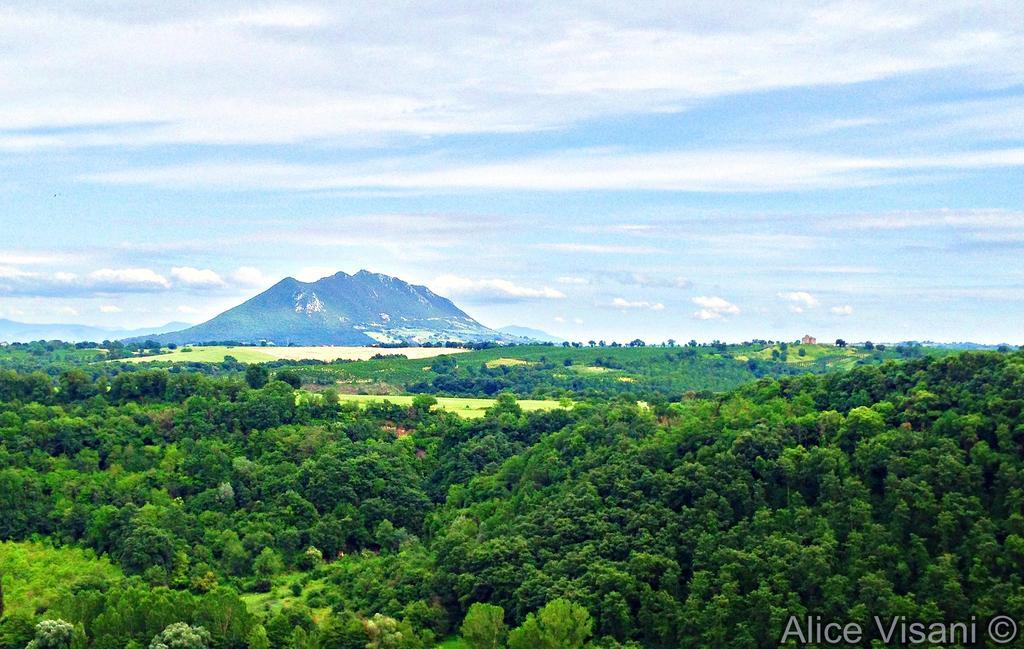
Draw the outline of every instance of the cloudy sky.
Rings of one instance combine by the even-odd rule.
[[[207,319],[288,275],[304,279],[364,268],[428,285],[488,325],[526,324],[574,339],[794,338],[809,332],[824,339],[1024,341],[1024,3],[776,3],[538,3],[444,3],[60,2],[8,0],[0,11],[0,319],[135,326]]]

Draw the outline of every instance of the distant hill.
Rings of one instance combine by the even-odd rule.
[[[918,344],[927,347],[970,351],[985,350],[996,350],[1002,347],[1014,348],[1017,346],[1007,343],[991,344],[977,343],[966,341],[960,342],[911,341],[898,344]]]
[[[541,330],[533,328],[513,325],[508,326],[501,327],[496,330],[500,332],[516,338],[520,338],[543,342],[562,343],[565,339],[549,334]]]
[[[189,323],[173,322],[157,327],[130,329],[104,328],[85,325],[52,323],[51,324],[23,323],[0,318],[0,341],[11,342],[29,342],[39,340],[59,340],[67,342],[100,342],[104,340],[114,340],[136,336],[145,336],[149,334],[160,334],[188,327]]]
[[[287,277],[264,292],[204,323],[182,330],[157,336],[135,337],[125,342],[140,342],[148,338],[164,344],[175,343],[180,344],[213,341],[236,341],[242,343],[257,343],[264,340],[280,345],[339,345],[354,346],[381,343],[416,343],[450,341],[471,342],[506,339],[504,335],[482,325],[445,298],[438,296],[425,286],[412,285],[398,278],[362,270],[352,276],[343,272],[308,283]]]

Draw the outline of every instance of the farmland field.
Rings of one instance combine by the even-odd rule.
[[[403,355],[410,359],[421,359],[434,357],[439,355],[465,352],[469,350],[456,348],[420,347],[398,348],[323,346],[289,347],[210,346],[209,346],[185,347],[157,355],[126,359],[130,362],[222,362],[226,356],[232,356],[241,362],[250,363],[266,362],[285,359],[294,360],[318,360],[328,362],[343,360],[367,360],[376,355]]]
[[[610,394],[630,391],[640,397],[655,393],[682,393],[692,390],[724,391],[764,376],[785,376],[832,371],[919,355],[946,355],[950,351],[933,348],[892,346],[884,350],[824,345],[789,345],[750,343],[741,345],[686,347],[572,347],[533,345],[498,347],[467,352],[442,363],[435,359],[387,358],[302,367],[300,372],[307,383],[342,386],[340,391],[373,394],[424,393],[464,397],[491,397],[502,391],[510,391],[520,398],[549,399],[598,392]]]
[[[466,418],[475,418],[482,417],[487,409],[494,405],[496,399],[480,398],[448,397],[437,397],[438,407]],[[386,396],[349,394],[338,395],[342,403],[356,403],[362,405],[373,402],[381,403],[385,400],[397,405],[407,406],[412,404],[413,396],[406,395]],[[526,399],[517,401],[518,405],[525,411],[533,411],[550,410],[560,407],[560,401],[551,399],[544,400],[536,399]]]

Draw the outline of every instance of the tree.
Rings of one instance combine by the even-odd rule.
[[[255,389],[263,388],[269,382],[269,373],[266,367],[260,364],[253,363],[246,366],[245,376],[245,380],[249,387]]]
[[[149,649],[208,649],[211,641],[210,634],[201,626],[195,627],[182,622],[178,622],[168,625],[165,629],[155,636],[149,645]]]
[[[499,606],[482,603],[474,603],[470,607],[460,629],[460,634],[472,649],[497,649],[503,646],[507,632],[504,620],[504,610]]]
[[[842,339],[838,339],[834,342],[836,347],[845,348],[847,345],[846,341]]]
[[[309,631],[301,627],[295,628],[291,637],[290,649],[319,649],[319,635],[315,628]]]
[[[412,409],[414,412],[414,416],[421,417],[430,412],[431,408],[438,403],[436,398],[434,396],[427,394],[420,394],[413,397],[412,404]]]
[[[271,548],[265,547],[256,558],[253,562],[253,573],[260,577],[268,579],[282,571],[284,566],[280,556]]]
[[[270,645],[265,626],[258,624],[251,630],[247,638],[247,649],[270,649]]]
[[[70,402],[82,400],[95,396],[96,389],[90,377],[81,369],[76,368],[65,371],[60,375],[58,383],[60,392],[59,396],[63,402]]]
[[[0,618],[0,647],[7,649],[22,649],[34,638],[35,630],[33,619],[28,613],[19,611]]]
[[[302,379],[299,373],[293,370],[283,370],[275,373],[275,380],[284,382],[291,386],[294,389],[299,389],[302,385]]]
[[[89,640],[86,634],[84,626],[81,622],[74,625],[70,649],[88,649],[89,644]]]
[[[509,634],[508,641],[509,649],[581,649],[592,633],[593,621],[588,611],[580,605],[559,598],[550,602],[535,615],[529,614],[523,624]]]
[[[320,637],[320,649],[365,649],[368,641],[368,637],[362,620],[356,615],[348,610],[328,618],[322,627]]]
[[[36,627],[34,639],[26,645],[26,649],[70,649],[74,634],[74,626],[63,620],[45,620],[39,623]]]
[[[404,620],[400,622],[387,616],[377,613],[367,622],[365,627],[369,642],[365,645],[365,649],[424,649],[424,643],[414,630],[409,622]]]
[[[385,550],[396,551],[400,544],[401,536],[389,519],[385,519],[379,523],[374,533],[374,539],[377,545]]]
[[[168,533],[161,529],[147,523],[136,523],[132,520],[130,531],[122,544],[118,553],[118,559],[127,572],[140,573],[153,566],[158,566],[170,571],[174,557],[174,541]]]
[[[395,619],[376,613],[373,618],[367,621],[365,629],[369,640],[365,647],[369,649],[397,649],[402,646],[403,636],[398,627],[398,623]]]

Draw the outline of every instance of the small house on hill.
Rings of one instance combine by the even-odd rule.
[[[817,343],[817,341],[815,337],[808,335],[804,335],[801,339],[801,344],[809,345],[813,345]]]

